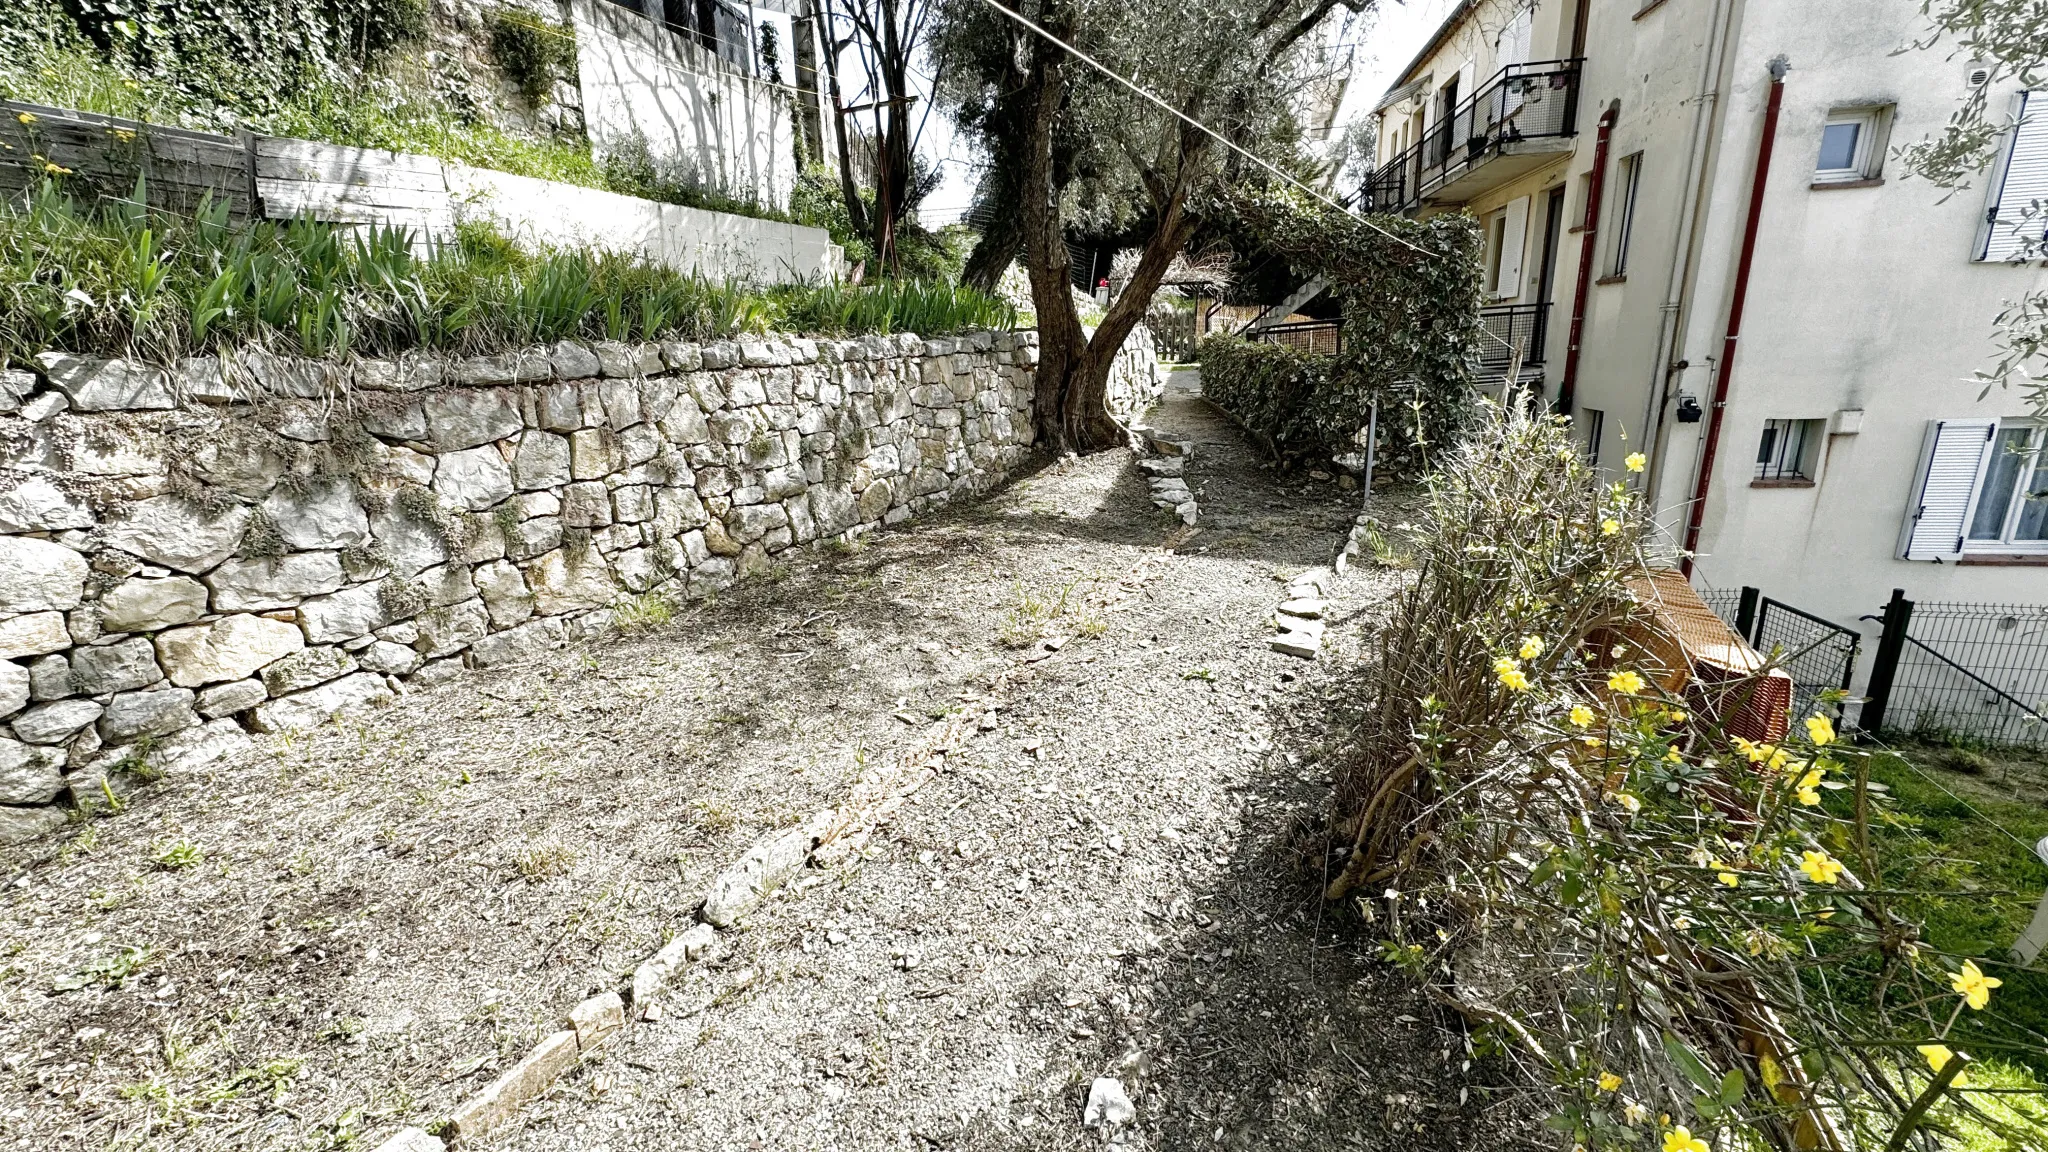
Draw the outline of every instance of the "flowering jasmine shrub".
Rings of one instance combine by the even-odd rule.
[[[1379,644],[1377,693],[1354,760],[1338,779],[1329,888],[1382,939],[1386,956],[1472,1024],[1474,1051],[1502,1053],[1555,1093],[1549,1122],[1564,1147],[1700,1152],[1721,1148],[1888,1149],[1971,1106],[1966,1055],[1953,1032],[1964,1015],[1997,1011],[2000,962],[1936,952],[1900,908],[1904,894],[1869,884],[1883,874],[1868,829],[1886,814],[1886,795],[1870,781],[1868,753],[1844,742],[1827,712],[1793,718],[1790,736],[1771,744],[1745,740],[1720,726],[1715,703],[1741,697],[1741,682],[1705,696],[1670,655],[1681,651],[1636,599],[1653,525],[1627,481],[1605,481],[1586,466],[1560,418],[1527,416],[1519,405],[1486,410],[1474,434],[1431,474],[1429,520],[1416,535],[1417,581],[1401,595]]]

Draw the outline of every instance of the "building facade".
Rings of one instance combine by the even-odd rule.
[[[1895,587],[1917,600],[2048,605],[2048,457],[2022,397],[1971,380],[1993,355],[1993,321],[2007,303],[2048,285],[2039,260],[2014,260],[2044,228],[2025,209],[2048,192],[2048,112],[2007,131],[1994,164],[1955,196],[1901,172],[1895,147],[1936,134],[1984,71],[1939,49],[1911,49],[1928,31],[1917,0],[1466,0],[1401,76],[1378,107],[1378,166],[1362,191],[1368,207],[1388,212],[1471,211],[1486,227],[1486,370],[1497,381],[1513,372],[1571,418],[1587,454],[1611,471],[1638,450],[1650,461],[1640,481],[1676,551],[1691,548],[1693,582],[1704,588],[1760,587],[1767,595],[1874,636],[1870,622]],[[2048,100],[2013,83],[1988,93],[1994,111]]]

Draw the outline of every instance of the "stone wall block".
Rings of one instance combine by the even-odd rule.
[[[607,429],[590,428],[577,431],[570,435],[571,477],[577,480],[593,480],[600,479],[623,468],[625,464],[616,435]]]
[[[338,553],[331,551],[297,552],[275,558],[228,560],[206,576],[204,582],[211,591],[212,608],[220,612],[266,611],[293,607],[309,596],[325,595],[342,587],[345,577]]]
[[[72,493],[45,475],[29,474],[0,479],[0,533],[47,531],[55,532],[73,529],[90,529],[96,523],[92,511],[82,496]]]
[[[159,369],[134,361],[77,356],[58,352],[46,352],[34,357],[43,374],[53,387],[66,396],[73,409],[86,412],[171,409],[177,405],[169,376]]]
[[[27,613],[68,610],[77,607],[82,599],[89,564],[78,552],[55,542],[19,536],[0,537],[0,613]]]
[[[154,648],[148,639],[132,638],[120,642],[77,648],[69,654],[69,679],[72,692],[82,695],[94,696],[148,687],[164,678],[157,663]]]
[[[207,687],[198,693],[196,704],[201,715],[209,719],[214,719],[244,712],[263,702],[270,695],[262,680],[250,679]]]
[[[519,568],[507,560],[480,565],[473,574],[473,581],[487,609],[493,627],[503,629],[522,623],[533,615],[534,599]]]
[[[56,799],[64,787],[63,769],[68,755],[60,748],[25,743],[0,736],[0,804],[19,805],[47,804]]]
[[[336,643],[370,633],[392,622],[394,617],[380,595],[382,580],[347,588],[330,595],[309,599],[299,607],[299,623],[307,642],[315,644]]]
[[[358,672],[299,693],[271,700],[253,710],[250,725],[260,732],[270,733],[311,729],[346,708],[366,707],[390,701],[394,695],[381,676],[373,673]]]
[[[289,489],[280,487],[264,500],[262,508],[275,523],[286,544],[296,550],[338,549],[363,544],[370,536],[368,519],[351,483],[344,479]]]
[[[573,483],[563,487],[561,522],[569,527],[586,528],[601,528],[613,523],[611,493],[601,481],[590,480]]]
[[[601,370],[600,358],[586,346],[572,341],[563,341],[553,346],[548,353],[554,376],[560,380],[578,380],[597,376]]]
[[[194,707],[195,693],[186,687],[164,687],[117,693],[107,705],[98,722],[98,733],[108,746],[125,744],[144,737],[163,737],[200,723]]]
[[[299,629],[290,623],[248,614],[237,614],[210,623],[173,629],[155,637],[155,652],[168,679],[179,687],[195,687],[211,683],[244,679],[277,660],[304,649],[306,642]]]
[[[447,500],[470,511],[485,511],[511,496],[515,490],[512,472],[499,450],[490,444],[473,448],[445,453],[439,456],[432,489]]]
[[[282,696],[321,684],[357,670],[357,661],[351,654],[337,647],[324,646],[301,649],[262,668],[261,681],[269,696]]]
[[[437,391],[426,395],[424,406],[433,446],[444,452],[472,448],[513,436],[523,428],[523,420],[514,394],[508,389],[479,388]]]
[[[454,605],[434,608],[420,614],[414,621],[418,629],[418,637],[413,646],[424,658],[433,659],[451,655],[484,638],[490,632],[486,605],[478,598]]]
[[[241,541],[250,514],[247,508],[237,507],[214,514],[176,495],[166,494],[144,499],[126,507],[123,517],[106,527],[105,543],[164,566],[195,574],[207,572],[230,556]]]
[[[209,598],[207,586],[189,577],[174,576],[160,579],[137,578],[126,580],[104,593],[99,602],[101,624],[109,632],[147,632],[191,622],[206,614]]]
[[[22,665],[11,661],[0,661],[0,720],[4,720],[22,711],[34,699],[33,680],[30,670]]]

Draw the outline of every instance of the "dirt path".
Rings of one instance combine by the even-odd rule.
[[[1190,388],[1183,374],[1152,422],[1196,440],[1188,477],[1204,513],[1192,538],[1153,510],[1127,453],[1046,466],[977,507],[891,533],[626,640],[564,653],[543,667],[474,676],[138,797],[129,809],[12,860],[0,912],[0,1143],[37,1148],[337,1148],[435,1117],[501,1070],[580,996],[611,987],[688,919],[708,877],[757,836],[837,802],[863,766],[928,740],[941,717],[985,712],[984,694],[1007,668],[1006,703],[852,866],[808,878],[758,912],[672,990],[663,1015],[574,1073],[493,1147],[513,1149],[1056,1149],[1093,1142],[1078,1122],[1092,1077],[1120,1076],[1138,1105],[1130,1147],[1445,1148],[1499,1146],[1516,1124],[1462,1091],[1463,1049],[1361,942],[1327,932],[1290,837],[1322,797],[1321,747],[1358,692],[1340,673],[1391,579],[1367,570],[1335,585],[1334,655],[1313,666],[1265,650],[1281,578],[1330,559],[1357,501],[1328,482],[1283,487]],[[1026,663],[1022,645],[1044,634],[1071,638],[1052,656]]]

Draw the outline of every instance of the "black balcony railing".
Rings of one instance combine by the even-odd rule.
[[[1550,303],[1483,308],[1480,312],[1479,363],[1483,375],[1505,374],[1518,365],[1524,371],[1542,366],[1544,361]]]
[[[1581,60],[1575,59],[1512,65],[1501,70],[1481,89],[1446,116],[1431,121],[1422,139],[1375,169],[1362,188],[1363,206],[1369,211],[1398,212],[1416,208],[1443,187],[1521,141],[1575,136]]]

